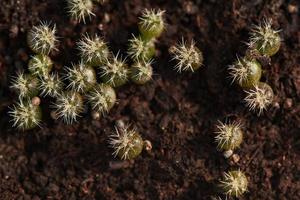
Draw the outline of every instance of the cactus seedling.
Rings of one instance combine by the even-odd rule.
[[[18,73],[16,77],[13,77],[11,88],[17,91],[19,98],[29,97],[29,98],[37,95],[39,91],[38,87],[39,81],[36,77],[33,76],[28,74],[24,74],[23,72],[19,73]]]
[[[109,50],[106,44],[100,37],[96,35],[92,38],[87,35],[84,35],[82,39],[76,44],[78,44],[78,48],[81,56],[84,61],[85,62],[92,66],[98,66],[104,63],[107,59],[109,55]]]
[[[258,110],[258,115],[259,115],[272,103],[274,96],[273,90],[272,89],[269,85],[265,83],[259,82],[254,88],[244,92],[248,93],[247,94],[247,95],[244,100],[245,100],[246,103],[250,110]]]
[[[71,91],[67,91],[69,92],[65,92],[57,96],[56,102],[54,105],[55,110],[55,114],[57,118],[62,118],[65,123],[70,124],[77,120],[78,116],[79,118],[80,113],[82,113],[84,109],[83,101],[82,97],[79,93]]]
[[[49,74],[47,77],[41,78],[40,83],[39,89],[40,89],[42,97],[43,96],[48,96],[55,97],[59,95],[63,88],[63,84],[61,80],[57,74]]]
[[[87,17],[91,18],[91,16],[95,16],[96,15],[92,12],[93,6],[93,2],[90,0],[69,0],[67,1],[68,5],[68,11],[71,17],[72,18],[79,22],[83,21],[83,23],[86,23],[85,18]]]
[[[182,42],[179,44],[170,48],[170,52],[173,54],[173,60],[176,60],[177,62],[175,69],[179,72],[185,71],[189,70],[193,72],[199,68],[203,63],[203,56],[201,51],[195,46],[195,41],[194,43],[193,39],[189,45],[182,38]]]
[[[85,92],[91,89],[96,83],[96,74],[94,70],[91,66],[86,65],[82,62],[81,62],[77,65],[73,65],[72,68],[67,68],[67,72],[65,75],[65,79],[69,81],[69,85],[66,87],[79,92]]]
[[[219,149],[225,151],[232,151],[237,148],[239,147],[243,140],[243,132],[241,128],[241,124],[237,122],[226,124],[219,122],[219,123],[217,126],[218,131],[217,132],[216,131],[217,135],[215,138],[215,140]]]
[[[116,102],[116,94],[114,89],[110,86],[106,84],[99,84],[91,90],[88,96],[88,99],[91,105],[93,110],[99,113],[105,114],[109,112],[109,110],[113,107]]]
[[[244,193],[247,191],[248,185],[248,181],[246,176],[242,171],[238,170],[233,170],[235,171],[229,171],[229,172],[224,174],[223,180],[220,181],[220,187],[224,194],[225,194],[232,197],[239,197]]]
[[[28,68],[31,74],[41,77],[47,77],[50,72],[52,68],[53,64],[53,63],[49,57],[45,55],[39,54],[34,56],[30,59],[30,60],[28,64]]]
[[[152,62],[153,61],[147,61],[149,62],[143,61],[137,61],[137,62],[133,64],[133,65],[130,69],[130,77],[133,82],[137,84],[144,84],[150,80],[152,79],[153,70],[151,66]]]
[[[137,37],[133,36],[133,37],[130,41],[129,50],[128,52],[132,59],[137,60],[150,60],[155,54],[155,49],[154,40],[144,40],[140,37]]]
[[[120,159],[125,160],[129,160],[133,159],[139,155],[142,151],[144,144],[144,142],[142,138],[138,132],[134,129],[132,129],[128,126],[124,127],[115,127],[115,133],[113,133],[110,137],[110,144],[114,150],[114,151],[113,155],[118,156]]]
[[[106,64],[102,66],[101,67],[101,77],[104,83],[106,83],[112,86],[113,87],[118,87],[126,83],[128,79],[128,68],[126,63],[124,62],[127,60],[123,59],[119,59],[117,54],[116,56],[112,56],[112,58],[108,58]]]
[[[236,81],[241,87],[245,89],[255,87],[253,86],[257,85],[261,77],[262,71],[261,66],[257,61],[253,59],[243,58],[237,58],[237,62],[229,67],[230,72],[229,73],[233,80],[233,82]]]
[[[165,24],[163,19],[163,15],[165,11],[159,10],[151,10],[145,9],[143,12],[141,18],[140,16],[139,29],[142,35],[143,39],[147,40],[151,40],[152,39],[160,36],[163,31],[165,27]]]
[[[27,41],[29,46],[35,53],[40,54],[48,55],[52,50],[56,50],[56,47],[57,39],[55,35],[56,31],[56,26],[50,27],[50,24],[45,22],[41,22],[41,24],[37,26],[34,26],[29,32],[27,36]]]
[[[13,107],[9,112],[9,114],[12,118],[13,126],[19,128],[17,129],[26,130],[31,129],[37,127],[35,126],[40,126],[41,120],[42,115],[40,107],[37,105],[33,105],[30,100],[24,100],[26,101],[21,100],[15,105]]]
[[[267,56],[271,56],[275,54],[279,51],[281,43],[281,39],[279,33],[281,31],[275,30],[273,30],[271,26],[271,21],[266,21],[261,25],[255,26],[252,30],[249,44],[250,48],[252,48],[256,49],[263,55]]]

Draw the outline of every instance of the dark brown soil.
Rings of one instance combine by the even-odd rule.
[[[296,0],[196,0],[192,1],[168,0],[111,0],[103,5],[96,5],[94,12],[98,15],[85,25],[72,22],[66,14],[65,1],[59,0],[0,0],[0,7],[0,133],[0,199],[61,199],[65,200],[82,199],[135,199],[171,199],[209,199],[217,194],[215,185],[224,172],[230,169],[242,169],[250,179],[249,192],[239,199],[265,200],[263,199],[300,200],[300,27],[300,3]],[[26,31],[40,20],[51,21],[57,25],[60,41],[59,52],[52,55],[57,70],[78,60],[75,43],[83,32],[96,33],[104,36],[114,53],[120,50],[126,56],[127,41],[133,33],[137,33],[137,21],[143,8],[160,8],[166,10],[167,30],[158,42],[154,68],[156,74],[153,81],[141,87],[130,83],[117,90],[119,102],[108,116],[98,121],[91,119],[88,113],[77,124],[68,126],[52,120],[49,115],[50,99],[43,100],[44,114],[44,123],[42,128],[24,132],[19,132],[12,128],[7,115],[7,108],[16,97],[9,89],[10,76],[14,75],[18,69],[26,69],[28,60],[32,54],[25,41]],[[265,18],[272,18],[274,27],[282,30],[281,34],[283,41],[280,52],[273,57],[270,66],[265,66],[264,80],[271,85],[276,96],[272,108],[259,117],[247,110],[243,102],[244,92],[238,87],[229,83],[227,68],[235,59],[236,54],[244,54],[250,26]],[[153,149],[151,153],[144,152],[133,162],[122,162],[112,157],[112,151],[107,144],[108,136],[118,118],[135,124],[144,138],[152,141]],[[239,162],[226,161],[214,143],[214,126],[217,120],[225,120],[229,116],[243,120],[246,134],[241,148],[236,152],[240,157]],[[173,69],[174,65],[168,53],[168,48],[182,37],[196,40],[198,45],[203,52],[205,60],[204,67],[195,73],[178,74]]]

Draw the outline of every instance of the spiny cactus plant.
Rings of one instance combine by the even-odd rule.
[[[47,55],[39,54],[34,56],[29,60],[28,67],[28,68],[31,74],[40,77],[47,77],[51,70],[53,66],[53,62],[52,61]]]
[[[89,102],[91,105],[93,110],[104,115],[105,114],[109,112],[116,102],[116,94],[114,89],[110,86],[106,84],[98,84],[90,91],[87,97]]]
[[[236,63],[230,66],[229,67],[229,73],[232,78],[233,83],[234,82],[236,81],[241,87],[245,89],[255,87],[253,86],[257,85],[261,77],[262,71],[260,63],[255,60],[256,59],[241,58],[237,58],[237,59]]]
[[[267,56],[271,56],[275,54],[279,51],[281,43],[281,39],[279,34],[280,30],[273,30],[271,26],[272,24],[271,20],[265,20],[261,25],[255,26],[254,27],[251,31],[251,35],[249,45],[250,49],[251,48],[257,49],[261,54]]]
[[[41,78],[40,83],[39,89],[40,89],[42,97],[43,96],[47,96],[54,97],[58,96],[61,92],[63,88],[63,83],[61,79],[59,78],[58,74],[49,74],[48,76]]]
[[[135,62],[131,68],[130,69],[130,77],[133,82],[137,84],[144,84],[150,80],[152,79],[153,70],[151,66],[152,62],[151,60],[149,61],[139,61]]]
[[[83,61],[92,66],[99,66],[105,63],[109,56],[109,50],[106,43],[98,36],[96,34],[93,38],[87,35],[82,36],[84,37],[76,44],[78,44],[78,48],[80,52],[80,55],[83,60]]]
[[[115,127],[115,131],[110,137],[110,144],[111,146],[114,150],[113,155],[118,156],[120,159],[125,160],[129,160],[133,159],[139,155],[142,151],[143,150],[144,142],[142,138],[138,132],[134,129],[130,128],[130,126],[128,125],[124,127]]]
[[[20,99],[19,102],[10,109],[9,114],[12,117],[13,127],[17,127],[17,128],[22,130],[26,130],[34,128],[38,126],[40,126],[41,122],[42,115],[41,108],[37,105],[33,105],[29,99],[23,100]]]
[[[164,23],[163,15],[165,11],[160,10],[156,10],[152,9],[151,10],[145,9],[143,12],[141,18],[140,16],[139,29],[140,31],[144,40],[150,40],[154,38],[159,37],[165,28],[165,21]]]
[[[217,135],[215,138],[215,140],[217,144],[217,146],[220,150],[227,151],[231,150],[232,151],[237,148],[239,147],[243,140],[243,132],[241,127],[241,123],[237,122],[236,122],[225,124],[219,121],[219,125],[218,123],[217,128],[218,129],[216,133]]]
[[[195,46],[195,42],[192,40],[190,44],[187,44],[182,38],[182,42],[170,48],[170,51],[173,55],[173,60],[177,60],[177,66],[176,64],[175,69],[179,72],[185,71],[189,70],[193,72],[199,68],[203,63],[203,56],[201,51]]]
[[[34,76],[27,74],[23,74],[25,73],[21,72],[16,75],[16,76],[12,78],[12,83],[11,88],[15,90],[20,98],[29,98],[37,95],[39,91],[38,87],[39,83],[39,79]]]
[[[128,71],[129,73],[128,67],[126,63],[126,59],[123,59],[119,58],[119,54],[115,55],[117,56],[113,56],[106,60],[108,61],[102,66],[101,67],[101,77],[104,83],[106,83],[114,87],[118,87],[126,83],[128,79]]]
[[[67,73],[65,75],[65,79],[69,81],[69,85],[66,87],[69,89],[71,89],[78,92],[86,92],[92,88],[96,83],[96,74],[93,68],[92,67],[87,65],[82,62],[78,63],[80,64],[74,65],[70,68],[67,67],[66,69]]]
[[[128,53],[132,59],[137,60],[144,60],[146,61],[151,59],[155,54],[155,48],[154,39],[150,40],[144,40],[140,37],[138,37],[132,36],[134,37],[130,40],[129,41],[129,49]]]
[[[245,90],[245,91],[247,94],[244,100],[245,100],[246,103],[250,110],[254,110],[258,111],[258,115],[259,115],[272,103],[274,96],[273,90],[272,89],[268,84],[261,82],[259,82],[254,88],[249,90]]]
[[[248,181],[246,176],[242,171],[238,170],[234,170],[232,171],[228,171],[230,172],[224,174],[223,180],[220,181],[220,185],[219,185],[224,194],[229,196],[232,197],[239,197],[247,191],[248,185]]]
[[[29,32],[27,36],[27,42],[29,46],[35,53],[40,54],[48,55],[51,51],[56,50],[57,37],[56,36],[56,24],[51,27],[50,23],[45,22],[41,22],[40,25],[34,26],[33,27]]]
[[[67,0],[68,6],[68,12],[73,20],[74,18],[75,20],[80,22],[83,21],[83,23],[86,23],[85,19],[88,17],[91,19],[92,16],[94,16],[96,15],[92,12],[93,8],[93,4],[92,0]]]
[[[77,120],[77,119],[83,111],[84,109],[83,99],[81,95],[79,93],[72,91],[68,91],[62,93],[56,97],[56,102],[53,106],[55,109],[55,114],[57,118],[62,118],[65,123],[70,124]]]

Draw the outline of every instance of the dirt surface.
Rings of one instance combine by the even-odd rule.
[[[1,0],[0,5],[0,130],[0,199],[61,199],[65,200],[86,199],[127,199],[172,200],[183,199],[196,200],[209,199],[217,194],[216,184],[224,172],[230,169],[242,169],[249,178],[249,191],[241,199],[265,200],[263,199],[300,200],[300,44],[300,1],[268,0],[196,0],[192,1],[168,0],[111,0],[103,5],[95,6],[96,17],[86,24],[78,24],[70,20],[66,13],[66,1],[56,0]],[[117,89],[118,103],[109,115],[99,120],[92,120],[88,112],[77,123],[69,126],[50,118],[49,109],[52,99],[42,99],[44,119],[42,128],[23,132],[17,131],[11,127],[7,113],[8,107],[16,97],[9,89],[10,78],[20,69],[27,69],[27,62],[33,53],[29,50],[25,41],[27,31],[41,20],[51,21],[57,25],[60,40],[59,51],[51,56],[55,63],[56,70],[60,72],[62,67],[78,60],[75,43],[83,33],[99,33],[109,42],[110,47],[115,53],[119,50],[125,56],[129,38],[138,32],[137,22],[143,8],[158,8],[166,10],[167,31],[159,38],[154,66],[155,73],[154,80],[143,86],[138,86],[131,83]],[[243,102],[244,94],[240,87],[230,84],[227,68],[235,59],[237,54],[242,55],[245,51],[251,25],[259,23],[264,18],[272,19],[274,27],[282,30],[280,34],[283,40],[279,53],[272,57],[271,65],[264,67],[263,79],[272,86],[276,97],[271,108],[260,117],[248,111]],[[108,146],[108,136],[118,118],[135,124],[143,137],[151,141],[153,145],[152,153],[143,152],[134,162],[123,162],[111,157],[112,150]],[[217,151],[214,141],[214,126],[218,120],[225,120],[229,118],[239,119],[244,122],[245,138],[240,149],[235,152],[241,157],[237,163],[225,159],[221,153]],[[195,39],[204,56],[204,67],[196,72],[179,74],[174,71],[168,48],[182,38]]]

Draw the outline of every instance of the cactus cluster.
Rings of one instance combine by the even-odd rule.
[[[53,69],[53,62],[51,58],[51,52],[57,50],[56,26],[45,22],[33,27],[28,33],[27,41],[29,46],[35,54],[31,58],[28,63],[28,73],[20,72],[13,78],[11,87],[18,95],[18,100],[10,109],[9,114],[12,118],[13,126],[23,130],[31,129],[41,125],[42,121],[42,112],[40,106],[41,101],[39,97],[48,97],[55,100],[53,104],[55,118],[61,118],[65,123],[70,124],[76,121],[86,109],[85,102],[89,103],[94,118],[108,114],[117,101],[117,96],[114,88],[125,84],[129,80],[137,84],[144,84],[151,80],[153,72],[152,64],[155,53],[155,43],[165,28],[165,23],[163,17],[164,11],[144,9],[138,25],[140,32],[138,36],[134,36],[129,41],[128,53],[133,64],[128,65],[127,60],[122,58],[119,53],[113,55],[104,39],[97,35],[91,36],[86,34],[77,42],[80,58],[80,62],[69,67],[65,67],[63,78]],[[245,100],[250,110],[256,110],[260,114],[272,103],[274,95],[272,88],[266,83],[261,82],[262,66],[255,56],[247,55],[242,58],[238,57],[236,62],[228,68],[233,81],[240,85],[246,92]],[[110,136],[109,143],[114,150],[113,154],[123,160],[133,159],[140,155],[143,149],[149,150],[153,147],[149,141],[143,140],[137,129],[121,123],[116,126],[114,131]],[[263,22],[265,24],[253,27],[248,45],[250,51],[254,51],[265,57],[273,56],[279,50],[281,41],[278,31],[272,30],[270,22]],[[193,40],[189,43],[182,39],[181,43],[171,47],[170,51],[177,63],[175,68],[178,72],[187,71],[193,72],[202,66],[203,56]],[[240,122],[236,121],[232,123],[218,123],[215,139],[219,150],[232,153],[243,143],[243,129]],[[232,170],[225,174],[219,185],[223,193],[227,196],[238,197],[247,191],[248,183],[246,175],[241,170]],[[68,3],[70,15],[77,20],[85,22],[85,18],[94,15],[92,12],[93,4],[92,0],[69,0]],[[101,83],[96,82],[98,73],[101,80]]]
[[[225,124],[221,122],[218,123],[217,128],[215,139],[218,149],[224,151],[224,156],[227,158],[232,155],[234,150],[238,148],[241,144],[243,140],[243,132],[241,123],[237,121]],[[225,173],[223,178],[220,182],[219,187],[222,193],[228,197],[237,197],[237,198],[247,191],[248,185],[248,180],[245,174],[240,170],[232,170],[227,173]]]
[[[229,73],[232,79],[232,82],[235,82],[244,89],[246,96],[244,99],[250,110],[256,110],[259,116],[272,102],[274,97],[273,89],[267,83],[261,82],[262,71],[262,65],[257,58],[262,57],[269,58],[279,51],[281,40],[279,35],[279,31],[273,30],[271,26],[271,21],[266,20],[262,25],[256,26],[251,30],[250,36],[250,40],[248,44],[248,54],[242,58],[238,57],[236,62],[232,65],[229,66]],[[240,146],[243,140],[243,133],[241,123],[235,122],[226,124],[219,122],[216,133],[215,140],[217,144],[217,148],[224,151],[224,155],[227,159],[232,155],[234,150]],[[247,191],[248,184],[248,180],[245,174],[240,170],[232,170],[227,173],[225,173],[223,178],[220,182],[219,186],[223,194],[227,197],[234,197],[238,198]]]
[[[262,66],[254,55],[258,55],[264,57],[268,57],[272,56],[278,52],[280,47],[281,40],[279,35],[279,31],[272,29],[270,20],[265,20],[262,25],[256,26],[251,30],[250,37],[248,45],[248,52],[257,52],[255,53],[250,53],[242,58],[238,58],[236,62],[233,65],[229,66],[229,73],[232,78],[233,82],[237,83],[244,89],[246,94],[245,101],[250,110],[256,110],[259,116],[273,101],[273,92],[271,87],[266,83],[261,82],[262,71]]]
[[[28,63],[28,69],[29,73],[19,72],[12,80],[11,88],[15,90],[19,98],[18,102],[12,107],[9,113],[12,117],[13,125],[20,129],[26,130],[39,126],[42,119],[41,110],[38,104],[32,104],[32,99],[42,97],[51,97],[54,102],[52,108],[54,108],[53,115],[55,119],[61,118],[65,122],[69,124],[75,122],[85,109],[85,99],[91,106],[92,112],[94,116],[100,116],[108,113],[114,105],[117,99],[114,87],[118,87],[130,80],[138,84],[144,84],[149,81],[152,77],[153,70],[151,66],[152,62],[152,58],[155,54],[155,41],[164,29],[163,11],[159,10],[149,10],[145,9],[139,23],[140,35],[129,41],[130,45],[128,53],[132,59],[133,63],[130,67],[118,52],[115,56],[110,50],[105,40],[97,35],[91,36],[85,33],[82,37],[76,44],[79,51],[80,58],[80,62],[71,65],[71,67],[65,67],[65,71],[62,76],[53,69],[53,62],[51,58],[51,52],[56,51],[58,42],[56,34],[56,26],[46,22],[42,22],[38,25],[33,27],[28,33],[27,38],[28,45],[32,50],[36,54],[32,56]],[[93,3],[91,0],[68,0],[68,6],[70,15],[77,20],[85,22],[85,17],[95,15],[92,13]],[[97,83],[97,74],[102,81],[102,83]]]
[[[85,35],[81,41],[77,43],[80,51],[81,61],[77,64],[73,64],[72,67],[65,67],[65,73],[61,76],[53,70],[53,63],[49,54],[56,49],[56,45],[57,41],[55,25],[51,28],[50,24],[43,22],[41,24],[32,28],[28,33],[28,45],[37,54],[32,56],[28,63],[28,69],[29,73],[20,72],[13,78],[11,88],[15,90],[19,98],[18,102],[12,107],[9,113],[12,117],[13,125],[20,129],[25,130],[40,126],[42,119],[42,112],[38,104],[32,102],[41,102],[39,97],[50,97],[54,100],[53,104],[55,119],[60,118],[65,122],[69,124],[75,122],[80,115],[84,112],[85,108],[84,101],[88,99],[94,112],[107,113],[112,108],[116,101],[116,95],[114,89],[109,85],[104,83],[98,84],[94,66],[99,67],[107,66],[110,53],[105,43],[96,35],[93,39]],[[118,64],[116,71],[120,71]],[[39,99],[39,101],[33,101],[33,99]]]
[[[42,114],[41,109],[39,104],[40,102],[39,98],[36,96],[40,94],[40,90],[42,95],[54,95],[58,93],[58,84],[50,85],[49,84],[48,80],[52,78],[51,72],[53,63],[48,55],[53,51],[57,50],[56,47],[57,43],[56,30],[56,26],[46,22],[41,22],[39,25],[35,26],[28,32],[27,39],[28,44],[32,51],[36,53],[29,61],[28,65],[28,69],[29,73],[19,72],[16,76],[12,78],[12,83],[11,88],[15,90],[19,97],[17,102],[11,109],[9,113],[12,117],[13,125],[19,129],[25,130],[40,126],[41,122]]]

